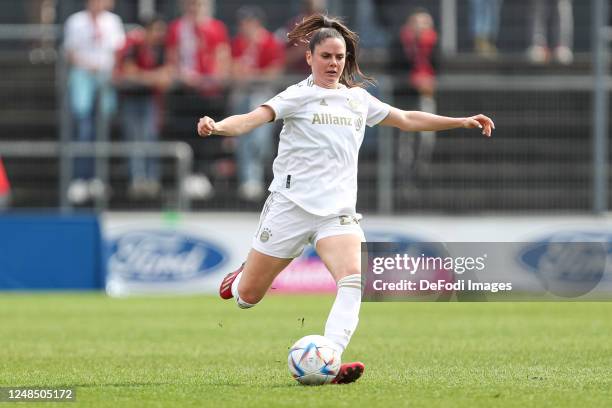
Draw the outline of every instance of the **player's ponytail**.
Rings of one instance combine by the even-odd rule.
[[[336,38],[343,39],[346,45],[346,61],[345,66],[340,78],[340,82],[348,87],[363,86],[364,82],[359,81],[357,77],[370,84],[374,82],[373,78],[366,75],[360,70],[357,59],[359,37],[357,33],[349,29],[340,19],[321,14],[315,14],[303,19],[287,36],[290,41],[308,43],[310,51],[313,53],[316,46],[328,38]]]

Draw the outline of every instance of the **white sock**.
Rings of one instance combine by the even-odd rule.
[[[236,300],[238,307],[242,309],[246,309],[251,308],[255,306],[255,304],[251,304],[244,301],[238,297],[237,296]]]
[[[256,305],[255,304],[251,304],[244,301],[240,298],[238,291],[238,285],[243,273],[244,272],[240,272],[232,283],[231,288],[232,295],[233,295],[236,300],[237,304],[241,309],[246,309],[251,308]]]
[[[345,350],[358,324],[361,301],[361,274],[353,274],[340,279],[337,284],[338,288],[336,298],[329,315],[325,328],[324,336],[334,342],[338,346],[340,353]]]
[[[242,270],[236,277],[232,283],[231,288],[231,292],[234,298],[237,299],[239,298],[238,291],[238,285],[243,273]]]

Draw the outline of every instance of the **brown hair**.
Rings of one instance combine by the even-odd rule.
[[[359,37],[357,33],[349,29],[340,19],[321,14],[314,14],[303,19],[301,23],[297,24],[293,30],[287,34],[289,41],[308,42],[311,53],[314,53],[315,46],[330,38],[335,38],[342,39],[346,45],[346,61],[345,66],[340,78],[340,82],[350,88],[358,86],[363,86],[365,82],[360,82],[357,77],[371,84],[375,81],[373,78],[363,73],[360,69],[357,60],[357,56]]]

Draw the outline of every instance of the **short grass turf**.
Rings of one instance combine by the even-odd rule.
[[[529,406],[569,407],[612,406],[612,303],[363,303],[360,325],[343,360],[359,359],[366,363],[366,374],[355,385],[308,387],[298,385],[289,375],[286,362],[288,346],[303,335],[321,333],[333,296],[269,296],[253,310],[239,310],[234,303],[207,296],[113,299],[97,293],[82,294],[0,294],[0,386],[76,387],[77,402],[69,406],[132,407],[161,406],[184,407],[223,406],[264,407],[279,406],[338,407],[447,406],[452,407]],[[58,407],[57,403],[30,405]]]

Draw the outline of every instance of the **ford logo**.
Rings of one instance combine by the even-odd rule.
[[[212,273],[225,263],[228,257],[226,253],[216,244],[176,231],[162,231],[155,230],[130,232],[121,235],[110,241],[110,253],[108,268],[110,274],[116,274],[127,280],[146,282],[167,282],[188,280]]]
[[[602,279],[606,270],[607,259],[612,253],[612,234],[607,233],[563,232],[545,237],[536,242],[527,245],[518,253],[519,262],[527,269],[536,275],[546,289],[555,294],[567,297],[573,297],[583,295],[594,289]]]

